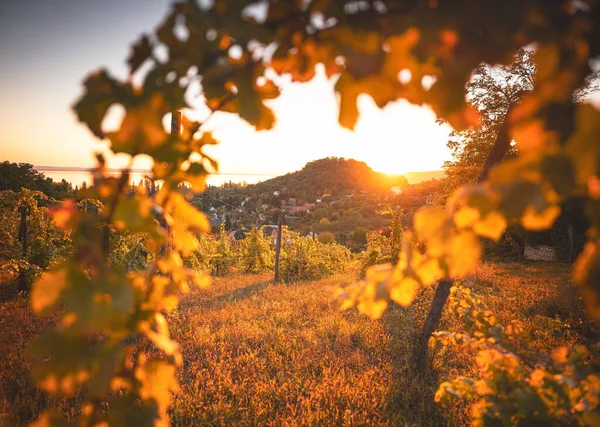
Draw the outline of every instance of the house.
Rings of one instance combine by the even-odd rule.
[[[276,237],[277,233],[277,225],[264,225],[263,228],[263,232],[265,237]]]
[[[290,206],[296,206],[296,199],[294,198],[290,198],[289,197],[287,205],[288,204]]]
[[[291,209],[292,214],[293,213],[302,212],[309,212],[309,207],[305,206],[293,206]]]

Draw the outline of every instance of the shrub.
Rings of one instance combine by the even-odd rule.
[[[380,231],[374,230],[367,233],[367,246],[361,258],[360,275],[364,276],[368,268],[375,265],[391,262],[391,249],[390,239],[382,234]]]
[[[245,238],[241,243],[240,254],[240,264],[243,271],[247,273],[257,273],[269,271],[273,268],[274,258],[274,252],[271,246],[271,240],[265,237],[263,228],[253,227],[247,234]]]
[[[329,244],[334,243],[336,242],[335,235],[334,233],[330,232],[323,232],[318,234],[317,238],[320,243],[325,244]]]
[[[282,243],[280,259],[280,274],[284,281],[289,282],[297,280],[312,280],[322,278],[336,273],[340,273],[346,271],[350,268],[353,257],[350,251],[344,246],[334,243],[324,243],[314,240],[309,237],[304,237],[295,232],[291,232],[285,227],[282,234]]]
[[[184,263],[186,267],[205,272],[215,276],[222,276],[231,272],[232,268],[239,256],[236,252],[231,238],[228,236],[223,223],[220,227],[220,232],[218,236],[206,234],[198,235],[199,247],[190,256],[184,259]]]
[[[109,262],[121,265],[128,271],[136,271],[141,270],[147,267],[150,259],[152,257],[145,247],[146,236],[140,233],[132,233],[123,232],[119,233],[111,233],[111,248],[109,256]]]
[[[471,411],[472,425],[595,425],[598,421],[597,409],[600,401],[600,377],[597,370],[597,361],[600,354],[600,346],[596,345],[591,351],[581,344],[573,347],[560,346],[549,353],[538,350],[520,322],[515,321],[503,326],[477,295],[467,286],[469,282],[465,281],[451,289],[449,309],[462,325],[465,332],[437,332],[434,339],[443,345],[476,352],[477,378],[463,377],[441,383],[434,399],[444,405],[459,400],[474,402]]]

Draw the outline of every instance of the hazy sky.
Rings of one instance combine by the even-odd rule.
[[[70,106],[80,94],[82,78],[95,69],[105,67],[116,76],[127,77],[126,60],[130,46],[141,33],[153,31],[168,10],[170,0],[0,0],[0,146],[3,160],[55,166],[93,166],[93,151],[102,148],[103,143],[97,141],[85,127],[77,122]],[[307,84],[284,84],[282,96],[273,102],[278,122],[274,131],[257,133],[249,126],[232,115],[222,115],[211,122],[222,142],[210,152],[220,163],[222,172],[274,175],[299,169],[308,161],[328,156],[352,157],[366,162],[376,170],[393,173],[438,169],[449,154],[445,146],[449,128],[435,125],[432,111],[399,102],[379,111],[367,96],[358,102],[363,115],[354,134],[337,125],[337,104],[331,90],[332,83],[321,76]],[[224,177],[212,181],[217,182],[226,179],[256,181],[258,177]],[[86,178],[63,174],[75,182]],[[51,174],[56,180],[61,174]]]

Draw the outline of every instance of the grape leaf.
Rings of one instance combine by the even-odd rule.
[[[151,56],[152,52],[152,45],[148,36],[147,35],[143,35],[138,42],[133,45],[131,53],[127,61],[130,68],[130,74],[134,74],[139,67]]]

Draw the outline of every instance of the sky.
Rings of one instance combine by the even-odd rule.
[[[116,77],[127,78],[126,60],[131,45],[143,32],[152,32],[168,12],[170,0],[0,0],[0,133],[1,161],[25,162],[40,166],[93,167],[95,151],[106,149],[108,143],[97,140],[76,118],[70,107],[82,92],[82,82],[86,75],[99,68],[106,68]],[[377,171],[392,173],[438,170],[451,155],[445,144],[451,128],[435,124],[435,114],[431,110],[399,101],[379,110],[368,96],[359,97],[360,119],[354,132],[343,129],[337,124],[338,108],[332,85],[321,72],[313,81],[303,84],[283,83],[281,97],[270,102],[278,119],[274,130],[258,132],[236,116],[228,114],[216,115],[209,123],[221,143],[206,151],[219,161],[222,175],[211,178],[210,183],[217,184],[227,180],[253,182],[300,169],[309,161],[329,156],[352,158],[364,161]],[[62,173],[46,173],[54,179],[65,178],[75,184],[87,179],[84,174]],[[109,160],[109,166],[121,166],[124,158]]]

